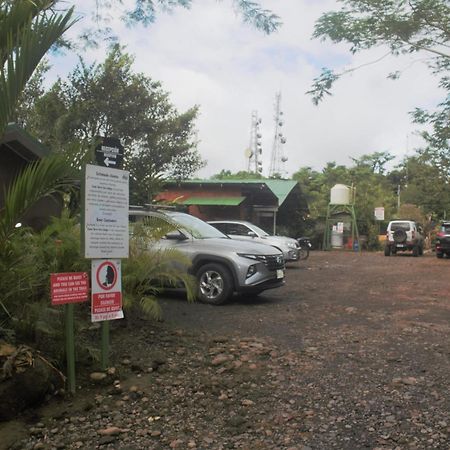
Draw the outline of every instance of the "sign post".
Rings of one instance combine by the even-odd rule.
[[[109,344],[109,320],[120,319],[124,318],[122,307],[121,276],[121,260],[92,260],[92,275],[91,273],[92,286],[91,320],[94,322],[102,321],[101,354],[101,367],[104,371],[108,366]]]
[[[119,258],[128,258],[129,248],[128,220],[129,198],[129,172],[121,170],[124,153],[124,149],[119,140],[113,137],[103,137],[101,141],[95,148],[95,158],[98,165],[86,165],[85,171],[83,199],[84,209],[82,242],[85,258],[91,259],[92,282],[91,317],[92,321],[102,321],[101,350],[101,369],[106,369],[108,365],[109,353],[109,320],[123,318],[121,286],[121,266]]]
[[[51,290],[51,300],[53,306],[64,305],[65,309],[65,329],[68,389],[71,394],[75,394],[76,387],[75,376],[75,351],[74,328],[74,303],[87,301],[89,288],[88,283],[88,274],[85,272],[80,272],[76,273],[52,273],[50,278]]]

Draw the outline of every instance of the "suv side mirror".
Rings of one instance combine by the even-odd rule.
[[[164,237],[169,240],[180,240],[178,241],[186,240],[187,238],[184,234],[177,230],[173,231],[172,231],[166,234]]]
[[[253,238],[257,237],[257,235],[254,231],[250,231],[246,234],[249,234],[247,235]]]

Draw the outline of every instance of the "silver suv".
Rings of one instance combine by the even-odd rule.
[[[423,249],[424,241],[422,228],[413,221],[403,220],[397,220],[389,222],[386,235],[385,251],[384,252],[385,256],[389,256],[398,252],[396,251],[412,251],[414,256],[418,256],[423,254]]]
[[[273,246],[283,252],[282,253],[286,262],[299,261],[300,247],[297,240],[289,237],[283,236],[270,235],[262,229],[250,222],[238,220],[222,220],[218,221],[210,221],[209,223],[233,239],[249,240],[262,243]]]
[[[236,242],[209,224],[191,215],[179,212],[162,210],[152,211],[137,210],[130,212],[130,222],[138,222],[151,217],[161,219],[175,228],[154,244],[159,249],[175,249],[187,256],[192,262],[189,272],[197,278],[197,296],[200,301],[211,304],[218,305],[228,300],[235,292],[246,294],[256,295],[265,290],[284,286],[285,265],[282,253],[273,247],[268,245],[251,242]]]

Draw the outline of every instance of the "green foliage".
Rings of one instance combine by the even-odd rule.
[[[324,13],[316,23],[313,36],[322,40],[329,39],[335,43],[350,43],[350,52],[354,53],[382,46],[387,48],[387,55],[395,56],[421,52],[427,57],[422,59],[428,66],[433,75],[441,76],[439,85],[447,92],[446,100],[439,105],[436,111],[430,112],[418,108],[412,115],[417,123],[430,123],[433,128],[433,133],[424,132],[424,136],[431,148],[440,149],[445,152],[448,148],[449,136],[449,105],[450,79],[447,74],[450,67],[450,56],[448,44],[450,33],[450,8],[447,0],[340,0],[341,10]],[[313,102],[317,104],[327,95],[331,95],[332,85],[343,75],[354,71],[359,68],[351,68],[338,73],[328,68],[323,68],[321,74],[314,79],[312,87],[308,92],[312,97]],[[400,71],[395,71],[387,76],[392,79],[399,79]]]
[[[122,18],[129,27],[138,24],[147,26],[155,21],[159,11],[166,12],[170,12],[176,7],[190,8],[193,0],[136,0],[133,2],[129,2],[130,8],[125,10]],[[280,18],[270,11],[263,8],[255,1],[243,0],[234,0],[235,9],[240,13],[245,23],[248,23],[265,33],[269,34],[277,30],[281,24]],[[116,6],[122,4],[121,0],[96,0],[95,20],[100,23],[109,21],[109,17],[108,12],[111,6]],[[110,38],[114,36],[111,32],[104,36]],[[91,42],[89,33],[86,37]]]
[[[142,74],[137,74],[132,71],[133,58],[121,50],[120,46],[114,46],[103,63],[88,66],[82,61],[69,76],[68,81],[57,81],[35,104],[33,108],[23,111],[24,115],[21,119],[26,124],[28,131],[49,147],[73,154],[73,149],[78,150],[77,161],[94,148],[100,135],[119,137],[125,148],[125,168],[131,172],[130,190],[132,203],[137,204],[148,203],[153,195],[159,190],[161,181],[165,178],[185,179],[204,165],[196,147],[194,123],[198,113],[198,108],[194,107],[180,114],[170,102],[168,93],[162,89],[161,84]]]
[[[195,279],[186,272],[191,263],[190,259],[175,250],[161,250],[156,248],[155,243],[170,231],[174,231],[174,226],[156,217],[148,217],[143,221],[133,225],[133,232],[130,241],[130,258],[123,261],[123,278],[122,283],[124,294],[124,307],[139,307],[147,314],[154,318],[159,318],[161,314],[156,296],[162,292],[165,287],[185,287],[189,301],[195,300],[196,288]]]
[[[247,171],[239,171],[235,173],[233,173],[229,170],[222,169],[219,173],[212,176],[211,175],[211,179],[237,179],[235,180],[244,179],[262,179],[265,177],[259,173]]]
[[[369,155],[364,155],[358,159],[353,159],[354,164],[351,168],[333,163],[328,163],[321,172],[315,171],[308,167],[302,168],[292,176],[298,181],[305,196],[310,210],[310,214],[305,223],[305,233],[318,243],[323,235],[323,224],[325,220],[330,197],[330,190],[336,184],[352,185],[356,188],[355,207],[360,234],[368,235],[369,244],[376,247],[378,228],[374,226],[374,207],[384,206],[387,217],[395,212],[395,196],[390,182],[384,174],[386,163],[393,158],[387,152],[376,152]]]
[[[44,55],[66,30],[74,23],[72,19],[73,7],[64,14],[53,13],[50,9],[54,1],[46,0],[33,1],[29,0],[16,0],[0,2],[0,99],[0,136],[4,131],[6,125],[13,116],[16,106],[25,86]]]

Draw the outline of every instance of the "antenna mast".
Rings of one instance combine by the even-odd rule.
[[[261,141],[262,135],[260,129],[262,119],[258,115],[257,111],[253,111],[252,114],[251,127],[250,140],[249,147],[245,150],[245,155],[248,160],[248,164],[247,169],[248,172],[261,173],[262,171],[262,146]]]
[[[285,168],[285,162],[289,159],[284,156],[283,146],[286,142],[286,139],[283,135],[281,130],[284,124],[283,117],[283,111],[281,111],[281,92],[276,93],[275,106],[275,131],[273,144],[272,149],[270,168],[269,172],[269,176],[272,176],[276,174],[283,175],[286,173]]]

